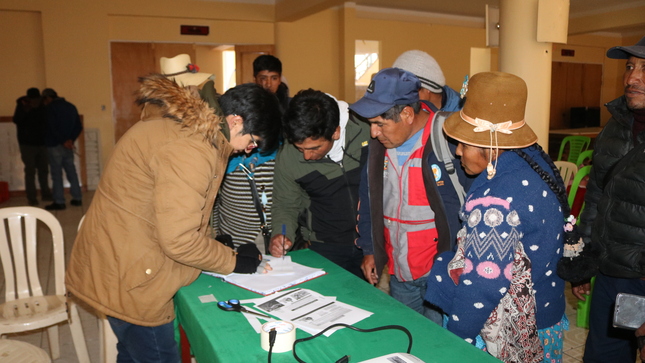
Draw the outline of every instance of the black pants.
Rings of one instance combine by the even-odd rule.
[[[30,202],[37,201],[37,190],[35,180],[37,170],[39,184],[41,191],[41,197],[46,198],[51,200],[52,194],[48,184],[48,172],[49,174],[48,163],[47,150],[44,145],[40,146],[24,145],[19,145],[22,159],[24,165],[25,183],[25,188],[27,197]]]
[[[599,273],[596,278],[591,299],[591,304],[589,322],[589,331],[586,343],[583,361],[587,363],[597,362],[632,363],[636,360],[637,345],[634,331],[616,328],[612,326],[614,308],[616,295],[620,292],[638,295],[645,295],[645,281],[640,279],[627,279],[615,278]]]

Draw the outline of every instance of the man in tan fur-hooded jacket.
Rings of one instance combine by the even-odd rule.
[[[193,282],[203,269],[226,274],[234,272],[254,273],[259,263],[259,252],[254,245],[238,253],[211,238],[208,224],[210,213],[230,155],[236,152],[249,151],[258,146],[268,150],[276,146],[280,127],[273,122],[281,117],[276,97],[255,84],[243,84],[228,91],[219,98],[221,117],[194,93],[162,75],[154,75],[142,78],[137,102],[143,106],[141,118],[118,142],[104,172],[74,244],[66,276],[67,288],[72,294],[106,315],[119,340],[119,360],[130,356],[131,361],[178,362],[179,358],[174,338],[174,316],[173,297],[178,289]],[[227,127],[230,135],[228,141],[219,127]]]

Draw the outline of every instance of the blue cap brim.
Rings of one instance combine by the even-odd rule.
[[[381,115],[387,111],[396,104],[386,104],[382,103],[363,97],[357,101],[353,104],[348,107],[360,116],[367,119],[373,118]]]

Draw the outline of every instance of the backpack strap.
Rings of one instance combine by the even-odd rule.
[[[443,131],[443,125],[447,117],[453,113],[450,112],[436,112],[432,122],[432,128],[430,137],[433,150],[439,161],[443,162],[460,201],[460,204],[463,205],[466,193],[458,178],[453,160],[455,159],[449,148],[447,139]]]

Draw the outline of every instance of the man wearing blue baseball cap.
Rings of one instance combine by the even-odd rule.
[[[433,152],[430,138],[435,105],[419,101],[420,80],[413,74],[398,68],[386,68],[376,74],[363,97],[351,106],[351,110],[369,121],[372,140],[369,147],[369,158],[361,181],[357,245],[363,249],[363,271],[369,283],[376,284],[386,262],[391,277],[389,287],[393,297],[437,323],[441,325],[442,314],[424,302],[427,277],[436,255],[453,247],[460,224],[458,216],[460,201],[445,166]],[[462,186],[467,184],[466,176],[461,168],[456,168]],[[456,143],[450,143],[450,151],[454,154]]]

